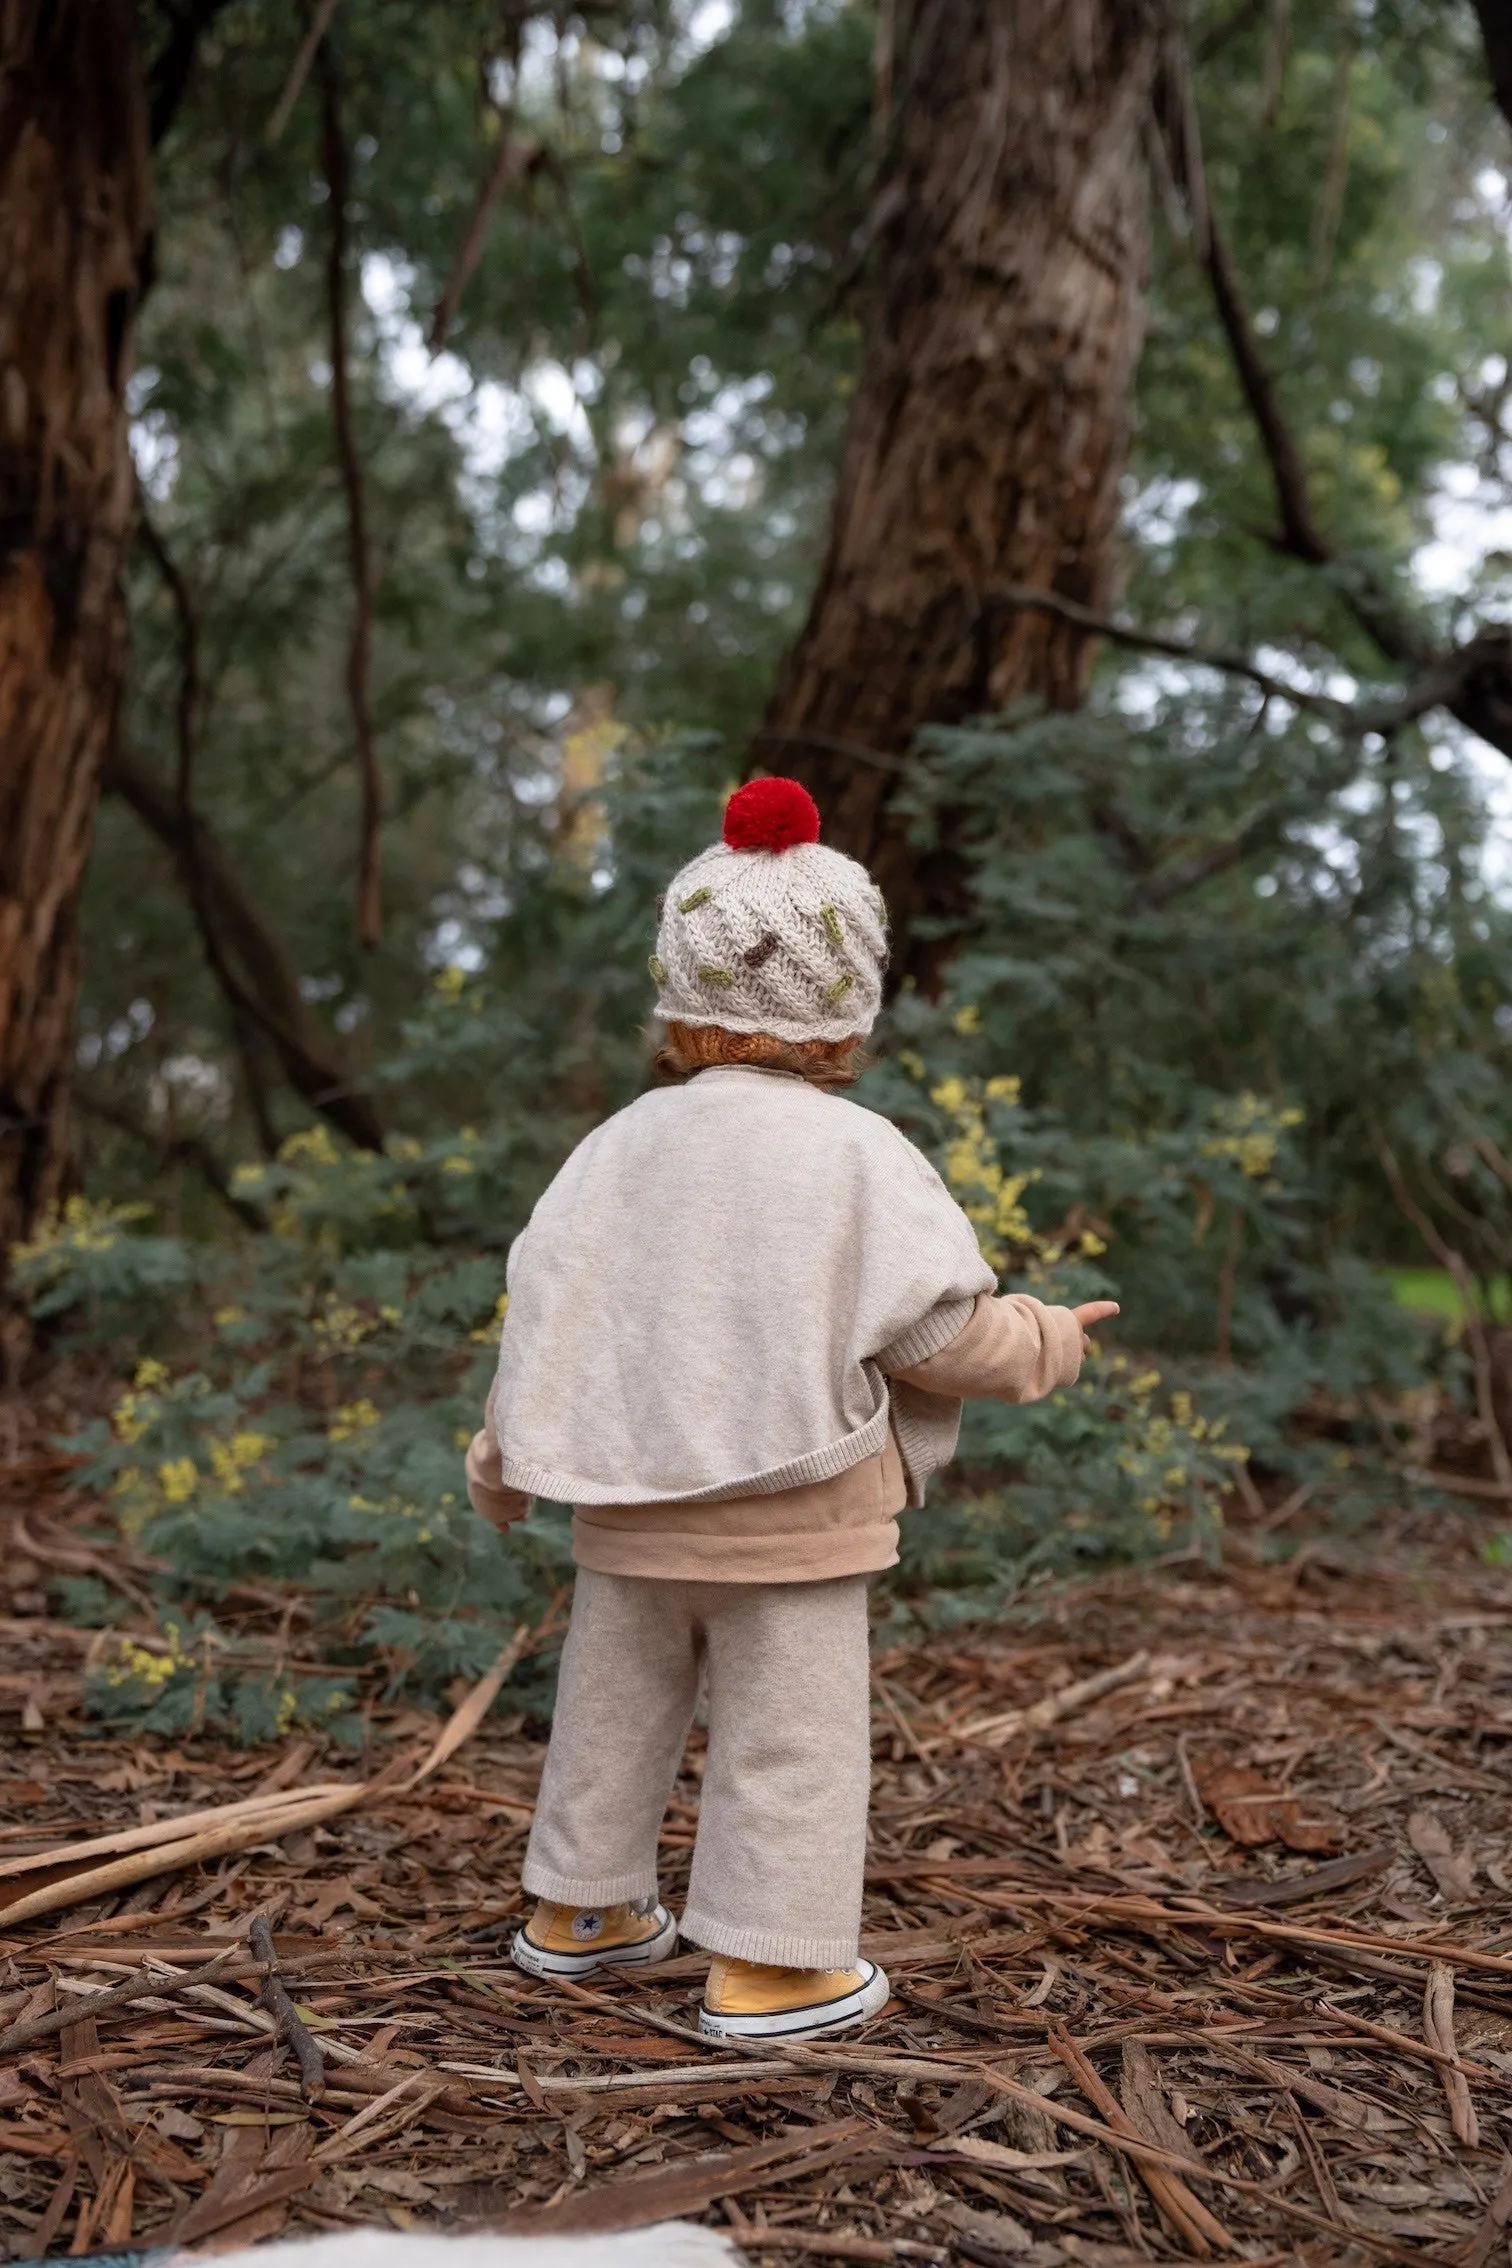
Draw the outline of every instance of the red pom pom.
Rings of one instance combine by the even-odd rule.
[[[799,782],[783,777],[755,779],[734,792],[726,806],[722,839],[731,849],[782,851],[820,839],[820,815],[814,800]]]

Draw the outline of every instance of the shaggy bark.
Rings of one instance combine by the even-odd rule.
[[[0,1256],[56,1198],[63,1180],[72,1020],[78,980],[77,903],[92,834],[101,768],[114,730],[127,653],[118,570],[130,520],[132,484],[125,397],[152,225],[146,94],[137,43],[135,0],[14,0],[0,15],[0,511]]]
[[[922,724],[954,721],[1031,695],[1064,709],[1082,700],[1093,646],[1081,627],[1048,614],[993,607],[993,587],[1033,585],[1106,614],[1117,584],[1117,518],[1143,321],[1147,193],[1141,146],[1160,36],[1155,0],[917,0],[890,71],[894,106],[872,219],[876,280],[827,555],[806,625],[787,657],[752,754],[761,765],[801,776],[822,805],[828,839],[871,865],[892,906],[900,940],[911,918],[950,903],[951,861],[917,864],[890,807],[900,759]]]

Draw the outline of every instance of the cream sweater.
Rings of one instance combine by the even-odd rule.
[[[1078,1375],[1082,1336],[1072,1313],[1021,1297],[997,1300],[971,1226],[930,1165],[886,1120],[795,1078],[731,1065],[643,1097],[585,1139],[546,1192],[509,1256],[509,1305],[487,1426],[469,1454],[469,1488],[480,1510],[506,1522],[534,1495],[574,1504],[577,1560],[606,1572],[743,1580],[807,1579],[887,1564],[895,1555],[897,1510],[922,1499],[929,1474],[953,1454],[963,1392],[1032,1400]]]

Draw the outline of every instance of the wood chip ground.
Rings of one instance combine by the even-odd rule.
[[[1481,1565],[1474,1516],[1343,1544],[1319,1535],[1276,1566],[1239,1538],[1222,1572],[1192,1562],[1041,1593],[994,1626],[969,1625],[879,1656],[866,1949],[886,1962],[895,1997],[867,2031],[800,2055],[697,2043],[701,1956],[568,1991],[522,1977],[507,1955],[544,1728],[497,1710],[426,1787],[76,1910],[0,1928],[0,2030],[146,1973],[164,1985],[246,1943],[253,1916],[268,1917],[285,1988],[324,2060],[324,2091],[305,2086],[248,1953],[218,1983],[148,1995],[0,2055],[0,2245],[13,2260],[175,2241],[210,2252],[278,2233],[365,2225],[610,2229],[682,2214],[728,2226],[751,2258],[1102,2264],[1227,2255],[1252,2261],[1507,2263],[1512,2222],[1512,1577]],[[300,1738],[263,1749],[103,1738],[82,1711],[84,1635],[50,1619],[31,1589],[0,1620],[0,1858],[363,1767]],[[692,1849],[701,1757],[696,1733],[663,1837],[664,1890],[675,1907]],[[369,1764],[435,1734],[439,1719],[380,1709]]]

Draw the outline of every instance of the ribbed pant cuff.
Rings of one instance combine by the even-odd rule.
[[[683,1937],[714,1953],[756,1963],[803,1969],[840,1969],[855,1965],[859,1949],[857,1935],[818,1937],[733,1927],[690,1908],[684,1914],[679,1928]]]
[[[529,1895],[544,1898],[558,1904],[581,1907],[603,1907],[657,1896],[658,1884],[654,1868],[644,1868],[615,1875],[598,1877],[577,1877],[558,1873],[533,1861],[527,1856],[522,1869],[522,1888]]]

